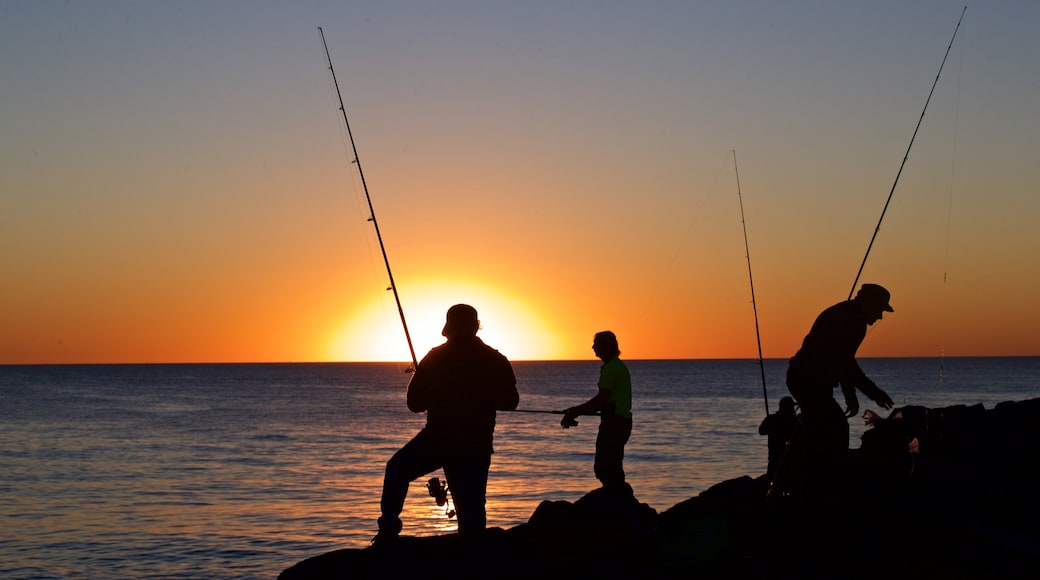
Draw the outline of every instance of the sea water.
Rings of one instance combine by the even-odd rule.
[[[410,413],[404,404],[407,377],[401,364],[335,364],[116,365],[0,366],[0,578],[272,578],[297,561],[339,548],[366,546],[375,532],[384,462],[422,427],[425,416]],[[756,432],[760,421],[785,393],[783,360],[686,360],[682,361],[627,361],[633,377],[634,433],[626,449],[625,470],[638,500],[661,512],[721,481],[765,471],[767,441]],[[591,469],[598,418],[580,417],[578,426],[564,431],[554,413],[499,412],[488,492],[488,526],[508,528],[525,522],[542,500],[576,500],[598,486]],[[1040,396],[1040,358],[861,359],[861,367],[901,406],[995,405]],[[521,410],[558,411],[594,396],[599,362],[587,361],[514,363],[521,394]],[[431,535],[455,531],[455,520],[426,491],[424,478],[413,482],[402,516],[405,535]],[[866,427],[861,419],[850,419],[852,448]],[[888,414],[861,396],[861,408]]]

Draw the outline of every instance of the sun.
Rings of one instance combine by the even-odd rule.
[[[416,358],[421,360],[428,350],[444,341],[441,331],[448,308],[457,303],[468,303],[477,309],[481,325],[478,335],[482,340],[512,360],[550,360],[558,358],[560,350],[558,337],[530,306],[506,292],[488,286],[457,281],[434,281],[410,285],[408,292],[401,292],[401,305]],[[329,344],[329,358],[336,361],[355,362],[410,362],[411,354],[401,318],[393,294],[388,291],[385,296],[362,305],[352,312]]]

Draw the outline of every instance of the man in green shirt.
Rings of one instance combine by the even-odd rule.
[[[632,429],[632,389],[631,378],[627,367],[619,358],[620,352],[616,336],[610,330],[596,333],[592,347],[595,355],[603,361],[598,382],[598,393],[589,401],[565,410],[561,424],[565,429],[577,425],[576,416],[600,413],[601,419],[595,449],[594,473],[605,489],[612,489],[626,485],[623,467],[624,448],[630,437]]]

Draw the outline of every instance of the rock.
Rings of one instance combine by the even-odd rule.
[[[766,476],[745,476],[720,483],[660,514],[637,500],[631,488],[592,491],[577,501],[543,501],[526,523],[509,529],[491,528],[478,538],[461,538],[456,534],[428,537],[402,537],[393,545],[335,551],[302,561],[281,573],[279,580],[362,578],[592,577],[715,578],[740,576],[786,578],[936,578],[1026,578],[1040,561],[1040,505],[1035,491],[1040,487],[1040,399],[1003,403],[988,411],[980,405],[932,409],[910,406],[897,409],[864,433],[860,448],[851,451],[847,465],[813,493],[771,494]]]
[[[575,566],[584,573],[594,568],[609,571],[628,566],[642,558],[640,547],[653,537],[657,516],[656,511],[646,504],[639,503],[629,486],[625,485],[623,489],[609,490],[602,488],[592,491],[574,503],[563,501],[543,501],[536,509],[523,530],[527,538],[524,557],[544,564],[553,570],[563,571]]]

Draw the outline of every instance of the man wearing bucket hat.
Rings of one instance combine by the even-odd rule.
[[[856,361],[856,353],[865,336],[867,327],[882,318],[884,312],[893,312],[889,291],[877,284],[863,284],[854,298],[829,307],[818,316],[798,351],[789,361],[786,381],[788,388],[801,410],[801,428],[794,437],[800,452],[799,460],[813,468],[823,468],[840,464],[849,448],[849,428],[847,418],[859,414],[858,390],[886,410],[892,408],[893,403],[890,397],[865,375]],[[840,386],[846,407],[844,411],[834,397],[833,390]]]
[[[400,517],[410,482],[437,469],[443,469],[457,514],[459,535],[468,537],[486,528],[485,502],[497,410],[514,410],[520,401],[514,372],[508,359],[476,336],[480,326],[476,309],[467,304],[456,304],[448,310],[442,334],[447,340],[433,349],[419,362],[407,390],[407,406],[414,413],[426,412],[426,425],[414,438],[392,456],[386,465],[381,502],[381,515],[378,520],[379,532],[372,544],[378,545],[397,538],[402,528]]]

